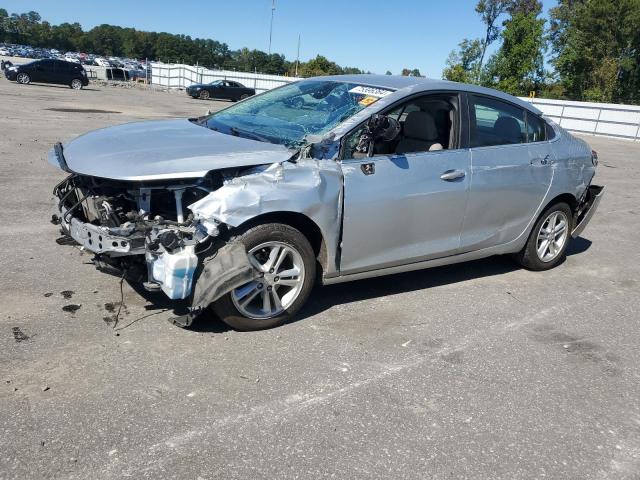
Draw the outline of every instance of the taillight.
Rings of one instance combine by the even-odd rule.
[[[598,163],[598,153],[594,150],[591,151],[592,157],[592,164],[597,167]]]

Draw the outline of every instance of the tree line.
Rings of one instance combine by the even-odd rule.
[[[557,6],[551,9],[548,20],[542,17],[542,4],[537,0],[479,0],[475,8],[485,28],[483,38],[464,39],[448,58],[443,77],[450,80],[476,84],[496,88],[515,95],[528,95],[532,92],[541,97],[588,101],[639,104],[640,100],[640,0],[559,0]],[[497,45],[495,52],[486,59],[487,49],[493,44]],[[545,67],[545,57],[550,68]]]
[[[279,75],[294,75],[297,71],[299,76],[309,76],[360,73],[365,73],[357,67],[343,67],[320,55],[306,62],[295,63],[286,59],[284,55],[243,48],[239,50],[231,50],[227,44],[211,39],[193,38],[187,35],[143,31],[105,24],[84,31],[79,23],[64,23],[53,25],[46,21],[35,11],[19,14],[14,13],[10,15],[5,9],[0,8],[0,42],[26,45],[63,51],[84,52],[104,56],[112,56],[163,61],[169,63],[183,63],[214,68],[265,73]]]

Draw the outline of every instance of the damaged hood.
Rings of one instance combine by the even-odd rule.
[[[195,124],[186,119],[139,122],[110,127],[85,134],[63,145],[64,160],[69,170],[81,174],[112,179],[134,181],[201,177],[211,170],[267,164],[283,162],[291,158],[294,152],[284,146],[223,134]],[[49,154],[49,162],[60,169],[61,165],[53,149]]]

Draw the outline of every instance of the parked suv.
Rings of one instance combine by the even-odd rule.
[[[10,68],[6,70],[5,74],[7,78],[21,84],[28,84],[32,82],[68,85],[73,89],[79,90],[88,85],[89,81],[85,70],[81,65],[65,61],[52,59],[43,59]]]

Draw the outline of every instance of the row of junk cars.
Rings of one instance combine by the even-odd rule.
[[[143,78],[147,75],[147,66],[145,62],[134,59],[115,57],[105,57],[88,53],[72,52],[64,52],[54,49],[40,48],[23,45],[9,44],[0,43],[0,57],[18,57],[34,59],[53,59],[62,60],[86,66],[93,66],[122,69],[128,79]]]

